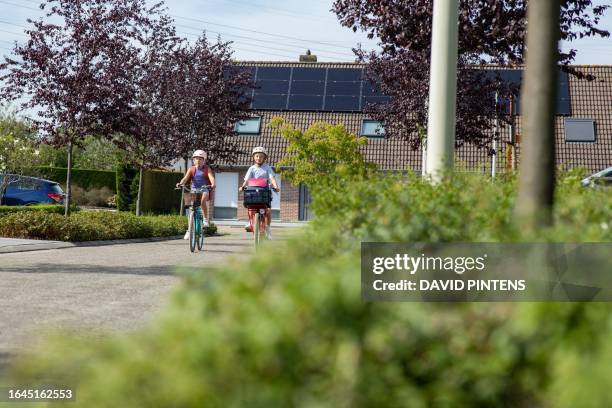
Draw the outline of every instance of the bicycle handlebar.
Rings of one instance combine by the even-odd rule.
[[[184,186],[185,185],[179,184],[180,188],[176,186],[175,190],[181,190],[185,192],[196,193],[201,193],[205,192],[210,191],[210,190],[212,186],[210,185],[206,185],[199,188],[191,188],[189,189]]]

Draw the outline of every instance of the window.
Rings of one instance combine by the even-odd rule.
[[[237,121],[235,125],[235,131],[240,134],[260,134],[261,118],[259,117],[253,117],[249,118],[243,120]]]
[[[361,128],[361,135],[371,137],[383,137],[385,134],[384,126],[381,122],[373,120],[363,120]]]
[[[595,142],[595,130],[594,121],[591,119],[575,119],[565,118],[565,142],[574,142],[591,143]]]

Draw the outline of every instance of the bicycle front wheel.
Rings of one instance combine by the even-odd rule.
[[[196,243],[196,233],[195,216],[194,211],[191,211],[189,217],[189,236],[190,250],[192,253],[195,251]]]
[[[204,240],[204,232],[203,221],[201,212],[199,212],[197,219],[197,225],[196,227],[197,233],[196,237],[197,245],[198,250],[201,251],[203,246]]]
[[[254,214],[253,225],[252,227],[253,229],[255,243],[255,247],[257,248],[260,242],[260,217],[261,217],[259,213]]]

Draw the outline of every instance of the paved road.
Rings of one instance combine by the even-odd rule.
[[[221,236],[207,238],[205,252],[190,254],[187,241],[175,240],[114,245],[79,247],[0,254],[0,371],[13,354],[23,350],[36,335],[48,328],[89,328],[94,329],[127,331],[143,326],[167,300],[169,291],[181,280],[172,273],[176,265],[190,266],[217,265],[229,256],[252,252],[251,235],[238,228],[220,227]]]

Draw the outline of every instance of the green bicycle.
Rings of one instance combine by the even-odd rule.
[[[200,188],[194,188],[188,189],[181,185],[181,187],[176,189],[182,189],[182,191],[190,193],[191,201],[189,209],[189,218],[188,223],[189,237],[190,251],[194,253],[196,246],[199,251],[203,249],[205,232],[203,226],[203,215],[201,207],[201,199],[203,193],[209,191],[210,186],[204,186]]]

